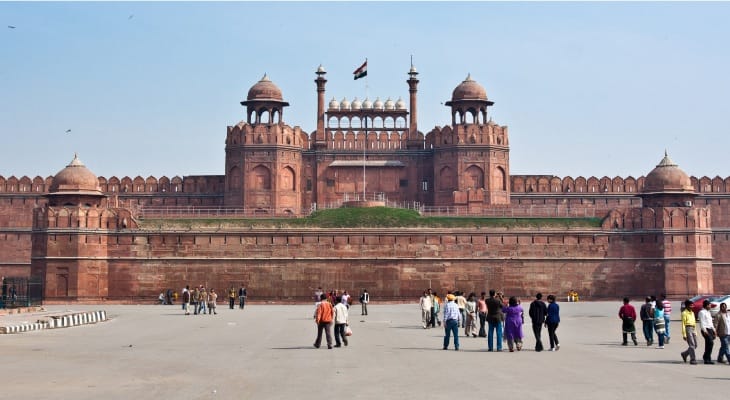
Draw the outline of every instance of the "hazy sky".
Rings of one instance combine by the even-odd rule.
[[[624,177],[645,175],[661,160],[664,150],[690,175],[728,177],[728,119],[730,104],[730,3],[601,3],[385,2],[207,3],[0,3],[0,176],[52,176],[72,160],[74,151],[97,176],[223,175],[226,127],[246,118],[241,102],[265,72],[281,89],[290,106],[284,110],[284,121],[311,133],[316,127],[315,69],[321,63],[328,72],[327,98],[408,98],[407,74],[412,56],[419,73],[419,129],[424,133],[451,122],[450,111],[443,104],[468,73],[487,90],[494,122],[509,126],[511,173]],[[353,81],[352,72],[368,57],[368,89],[364,80]]]

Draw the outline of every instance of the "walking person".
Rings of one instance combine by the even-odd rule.
[[[643,332],[646,342],[647,346],[651,346],[653,343],[653,318],[650,314],[652,308],[651,301],[651,297],[647,296],[645,299],[645,303],[641,306],[640,311],[640,316],[642,323]]]
[[[334,310],[332,304],[327,299],[327,294],[320,294],[320,301],[317,306],[314,319],[317,326],[317,337],[314,344],[314,348],[320,348],[323,330],[325,332],[326,340],[328,349],[332,349],[332,324],[334,316]]]
[[[192,292],[191,297],[191,306],[193,309],[194,315],[198,315],[198,299],[200,295],[200,292],[199,287],[195,287]]]
[[[450,337],[453,333],[454,343],[454,347],[457,352],[459,349],[459,343],[458,330],[461,319],[461,314],[457,305],[454,301],[456,297],[452,294],[447,294],[446,298],[447,302],[444,307],[443,317],[445,333],[443,343],[443,350],[447,350],[450,341]]]
[[[467,321],[466,322],[465,335],[475,337],[477,336],[476,322],[477,318],[476,313],[476,303],[475,299],[476,295],[472,291],[469,295],[466,302],[465,309]]]
[[[432,298],[428,295],[427,291],[424,291],[420,299],[420,306],[422,318],[422,323],[423,329],[427,329],[429,326],[431,318],[432,306]]]
[[[368,291],[364,288],[363,291],[361,295],[360,294],[361,311],[361,315],[368,315],[368,311],[367,306],[370,300]]]
[[[665,322],[662,302],[656,302],[656,306],[652,310],[653,321],[658,340],[658,344],[657,349],[664,349],[665,326]]]
[[[715,323],[717,335],[720,341],[720,347],[717,359],[717,363],[724,363],[723,358],[727,359],[728,364],[730,364],[730,351],[729,347],[730,331],[730,314],[727,310],[727,303],[720,303],[720,309],[716,317]]]
[[[185,297],[185,293],[188,292],[189,292],[189,285],[186,285],[184,289],[183,287],[182,294],[183,298]],[[189,304],[186,307],[185,301],[183,301],[182,306],[182,310],[185,311],[186,311]],[[189,295],[188,296],[189,298]]]
[[[189,285],[186,285],[185,289],[182,291],[183,309],[185,311],[185,315],[189,315],[191,297],[191,293],[189,289]]]
[[[217,294],[214,289],[211,289],[209,294],[208,297],[208,312],[209,316],[211,313],[217,315],[216,307],[217,299]]]
[[[546,320],[546,326],[548,330],[549,339],[551,351],[556,351],[560,349],[560,346],[556,331],[560,322],[559,305],[557,304],[555,296],[551,294],[547,298],[548,302]]]
[[[479,337],[487,337],[485,328],[487,311],[486,300],[486,292],[481,292],[480,298],[477,302],[478,314],[480,327],[479,330]]]
[[[247,291],[244,285],[243,284],[239,290],[238,289],[239,305],[239,309],[243,310],[245,306],[245,302],[247,297]]]
[[[504,335],[508,344],[509,351],[513,352],[516,346],[517,351],[522,350],[523,329],[522,331],[523,319],[523,310],[516,297],[511,296],[508,301],[508,305],[502,309],[505,316],[504,328]]]
[[[237,297],[237,293],[235,287],[233,286],[230,287],[228,295],[229,297],[229,309],[234,309],[236,297]]]
[[[457,291],[453,294],[457,297],[455,297],[455,302],[457,305],[461,314],[461,327],[465,329],[466,319],[466,299],[461,291]]]
[[[431,306],[432,304],[431,310],[429,326],[433,328],[435,328],[436,324],[436,320],[438,311],[438,305],[434,303],[436,299],[435,294],[430,287],[427,291],[429,296],[431,300]]]
[[[704,364],[714,364],[714,362],[711,355],[716,335],[710,311],[710,301],[706,299],[703,302],[703,307],[698,314],[698,318],[700,326],[700,330],[705,342],[705,349],[703,355]]]
[[[198,314],[202,314],[201,315],[206,313],[208,298],[208,294],[205,287],[201,285],[198,298],[198,306],[199,304]]]
[[[435,327],[436,325],[441,326],[441,321],[439,315],[440,310],[441,312],[441,299],[436,292],[433,292],[433,300],[432,327]]]
[[[336,303],[337,303],[334,307],[334,319],[335,327],[334,331],[335,341],[335,348],[341,347],[342,342],[346,347],[348,344],[348,340],[345,334],[345,326],[349,325],[349,317],[348,308],[344,300],[340,297],[338,297]]]
[[[624,297],[623,304],[618,313],[619,317],[622,321],[622,336],[623,338],[622,345],[625,346],[628,344],[628,335],[630,334],[633,342],[636,347],[638,343],[636,335],[635,321],[637,317],[635,308],[631,305],[628,297]]]
[[[696,322],[695,315],[691,308],[693,302],[688,299],[684,301],[685,307],[681,313],[682,331],[683,339],[688,343],[688,348],[683,352],[681,354],[682,360],[686,363],[688,355],[690,358],[690,364],[694,365],[697,364],[696,359],[695,350],[697,347],[697,337],[695,332]]]
[[[536,339],[535,352],[541,352],[544,348],[541,338],[541,331],[544,324],[547,313],[547,307],[542,300],[542,293],[537,293],[536,298],[530,305],[529,310],[529,314],[532,324],[532,329]]]
[[[496,351],[501,352],[502,350],[502,345],[503,325],[504,315],[502,311],[503,305],[501,300],[495,296],[495,290],[489,290],[489,297],[486,301],[487,311],[487,316],[486,318],[488,326],[488,351],[492,352],[494,348],[493,344],[494,334],[496,331]]]
[[[671,314],[672,310],[671,301],[668,300],[665,293],[661,293],[661,301],[663,308],[664,313],[665,329],[665,336],[664,340],[665,344],[669,344],[670,340]]]

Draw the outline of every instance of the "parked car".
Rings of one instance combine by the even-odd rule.
[[[715,300],[711,300],[710,307],[710,312],[713,318],[719,313],[720,308],[720,304],[725,303],[729,308],[730,306],[730,295],[727,295],[720,298],[716,298]]]
[[[691,307],[696,319],[698,313],[702,308],[703,301],[707,299],[711,301],[716,300],[714,299],[725,297],[721,295],[698,295],[688,299],[693,302]],[[682,303],[681,309],[684,310],[684,301]]]

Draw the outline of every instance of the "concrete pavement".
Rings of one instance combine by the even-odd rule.
[[[313,348],[316,329],[312,319],[313,305],[247,305],[243,311],[219,304],[218,315],[185,316],[179,306],[88,305],[48,306],[48,312],[105,310],[110,320],[92,325],[0,336],[2,398],[65,399],[323,399],[373,399],[450,398],[468,396],[488,398],[546,399],[571,398],[610,399],[643,398],[685,399],[698,393],[722,395],[730,382],[730,365],[683,365],[679,353],[687,347],[681,339],[678,302],[673,314],[671,343],[662,351],[645,345],[638,325],[639,346],[621,346],[620,321],[616,315],[621,302],[560,303],[562,323],[557,331],[561,344],[561,351],[536,353],[528,316],[525,327],[525,348],[520,352],[486,353],[486,339],[461,337],[461,351],[442,351],[443,328],[421,329],[419,305],[369,305],[369,316],[361,316],[359,304],[351,307],[351,326],[354,332],[348,347],[330,350]],[[700,337],[697,352],[700,360],[704,343]],[[547,347],[547,332],[543,329],[543,340]],[[716,340],[713,359],[720,346]]]

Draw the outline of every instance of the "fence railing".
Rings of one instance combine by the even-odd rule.
[[[3,277],[0,289],[0,308],[28,307],[41,304],[43,295],[42,281],[38,278],[16,277]]]
[[[348,201],[382,201],[386,207],[417,210],[423,216],[474,217],[515,218],[592,218],[596,217],[596,208],[588,206],[542,205],[526,205],[475,209],[462,206],[424,206],[417,202],[404,202],[390,201],[383,197],[363,195],[346,197],[337,201],[313,205],[312,207],[296,212],[290,208],[243,208],[216,206],[170,206],[142,207],[135,210],[136,216],[142,219],[149,218],[190,218],[194,219],[215,218],[293,218],[299,216],[306,216],[317,210],[338,208]]]

